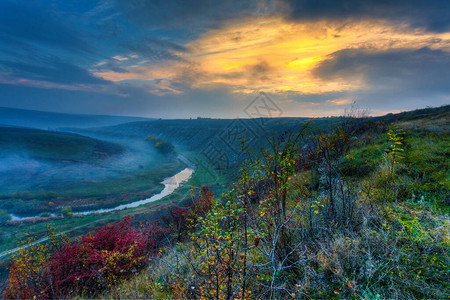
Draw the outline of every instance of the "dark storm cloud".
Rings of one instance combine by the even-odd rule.
[[[336,19],[348,19],[379,18],[388,19],[397,22],[406,22],[412,26],[424,28],[430,31],[439,32],[444,32],[450,30],[450,1],[446,0],[341,0],[317,0],[313,1],[309,0],[282,0],[289,6],[286,10],[290,18],[297,20]]]
[[[427,48],[416,50],[392,50],[381,52],[373,52],[373,50],[361,49],[347,49],[341,50],[331,55],[329,59],[324,61],[314,70],[314,74],[324,79],[338,79],[351,80],[363,76],[364,81],[370,86],[370,89],[375,91],[386,90],[397,91],[403,94],[424,94],[449,93],[450,89],[449,81],[450,75],[450,53],[439,50],[432,50]]]
[[[287,98],[292,99],[297,102],[311,103],[318,104],[324,103],[328,101],[341,98],[346,96],[347,94],[344,92],[337,92],[315,93],[310,93],[304,94],[306,93],[291,92],[288,92],[284,93],[283,97]]]
[[[276,76],[275,71],[266,61],[261,61],[256,64],[245,67],[246,70],[248,75],[250,75],[251,78],[255,80],[267,80]]]
[[[246,79],[250,81],[263,81],[271,79],[274,80],[278,76],[276,68],[272,67],[268,62],[262,60],[254,64],[246,65],[242,67],[243,71],[239,71],[220,74],[214,75],[219,78],[230,79]]]

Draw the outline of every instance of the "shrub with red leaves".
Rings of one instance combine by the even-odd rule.
[[[54,254],[47,266],[46,277],[49,281],[48,286],[44,293],[51,298],[74,295],[82,291],[91,296],[97,292],[113,285],[118,281],[129,276],[146,265],[148,260],[149,245],[154,243],[154,238],[149,236],[150,232],[144,232],[133,227],[128,217],[121,222],[105,226],[79,239],[79,241],[68,244]]]

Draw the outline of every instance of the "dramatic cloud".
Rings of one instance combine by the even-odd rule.
[[[377,51],[373,49],[344,49],[330,55],[328,59],[324,61],[314,70],[314,74],[326,80],[333,80],[337,79],[350,80],[357,78],[362,78],[370,90],[383,90],[387,89],[401,93],[419,93],[422,95],[432,92],[450,93],[450,86],[447,81],[450,77],[450,53],[440,50],[432,50],[426,47],[417,50],[405,49],[381,51]]]
[[[285,0],[217,1],[107,0],[53,1],[51,5],[45,1],[2,0],[0,7],[0,106],[44,108],[48,110],[145,115],[156,117],[237,116],[258,91],[265,91],[282,108],[286,115],[324,115],[337,114],[355,101],[377,114],[393,110],[400,110],[449,103],[450,92],[447,81],[450,67],[450,1],[434,1]]]
[[[419,0],[397,0],[391,1],[369,0],[317,0],[313,1],[303,0],[283,0],[286,5],[285,11],[292,19],[300,21],[321,19],[330,20],[340,20],[347,19],[358,20],[378,18],[407,24],[413,27],[417,27],[436,32],[448,32],[450,29],[450,2],[446,0],[431,0],[427,1]]]
[[[370,106],[380,113],[385,112],[390,109],[401,110],[406,103],[420,104],[424,106],[431,104],[436,105],[448,104],[450,100],[450,86],[447,81],[450,76],[450,53],[442,50],[432,50],[428,48],[423,48],[417,50],[405,49],[381,51],[373,51],[373,49],[344,49],[332,54],[314,70],[314,74],[326,80],[345,80],[352,81],[356,76],[358,80],[362,79],[364,88],[357,90],[352,94],[358,97],[365,106]]]
[[[348,58],[351,62],[342,62],[355,67],[350,70],[353,76],[322,76],[329,71],[322,72],[314,71],[322,62],[330,60],[330,56],[344,49],[366,49],[370,52],[389,53],[396,50],[405,53],[423,48],[438,49],[442,53],[450,49],[450,33],[439,34],[416,30],[412,32],[405,27],[394,26],[390,23],[379,21],[363,21],[346,24],[339,22],[323,21],[298,23],[284,20],[280,17],[260,19],[246,19],[240,22],[233,21],[222,28],[208,31],[195,40],[185,44],[177,60],[144,63],[130,66],[125,73],[110,71],[96,73],[97,76],[113,81],[135,80],[164,81],[170,84],[186,85],[190,88],[204,89],[219,84],[224,84],[232,87],[234,91],[244,93],[256,90],[264,90],[274,93],[280,93],[286,91],[294,91],[304,94],[311,94],[344,91],[358,90],[368,84],[364,79],[366,65],[364,57],[353,56]],[[421,56],[424,64],[430,59],[439,61],[439,57]],[[406,62],[412,60],[408,67],[414,64],[413,57],[405,56],[402,61]],[[409,70],[420,77],[420,69],[414,68]],[[377,57],[369,61],[374,67]],[[447,60],[447,56],[441,55],[440,59]],[[405,76],[404,81],[412,79]],[[384,83],[389,85],[389,80]]]
[[[39,61],[39,64],[33,65],[27,63],[0,61],[0,70],[13,75],[24,77],[28,79],[38,80],[64,84],[106,84],[108,82],[94,76],[84,69],[70,63],[64,62],[57,58],[50,58],[48,59]]]

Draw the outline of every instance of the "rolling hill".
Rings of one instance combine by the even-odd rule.
[[[95,115],[75,114],[60,113],[21,109],[0,107],[0,126],[3,125],[19,126],[43,129],[52,129],[60,127],[76,127],[83,128],[99,126],[109,126],[123,123],[136,121],[149,120],[145,118],[120,116]]]
[[[2,126],[0,129],[0,157],[12,154],[23,154],[36,159],[43,159],[60,161],[85,162],[95,161],[100,158],[104,158],[123,153],[124,149],[119,145],[76,134],[41,130],[28,128],[7,126]]]

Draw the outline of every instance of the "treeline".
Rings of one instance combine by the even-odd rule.
[[[174,150],[174,145],[169,142],[163,139],[159,138],[155,136],[149,136],[145,138],[145,141],[147,141],[154,145],[155,148],[160,152],[164,154],[172,153]]]

